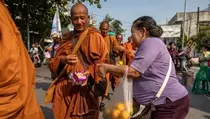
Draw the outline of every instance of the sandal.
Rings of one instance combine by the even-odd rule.
[[[102,101],[100,104],[100,109],[98,109],[102,112],[105,111],[105,105]]]

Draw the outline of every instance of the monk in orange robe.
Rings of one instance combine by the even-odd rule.
[[[44,119],[44,117],[40,107],[36,99],[35,90],[34,92],[35,84],[35,70],[34,66],[26,49],[22,41],[21,35],[17,28],[8,11],[7,8],[2,0],[0,0],[0,9],[1,13],[0,18],[0,58],[1,56],[0,63],[0,119]]]
[[[126,65],[130,65],[134,57],[134,48],[131,37],[129,37],[128,40],[128,42],[124,43],[124,46],[126,50],[125,49],[126,61]]]
[[[88,14],[88,10],[86,6],[81,3],[76,3],[71,9],[71,20],[74,27],[74,31],[68,33],[64,36],[65,38],[64,42],[61,43],[57,50],[55,57],[51,59],[50,64],[49,62],[49,67],[52,73],[59,74],[66,64],[68,65],[65,72],[59,79],[55,84],[56,85],[53,99],[52,104],[53,102],[53,111],[55,119],[98,119],[99,109],[99,105],[98,98],[91,92],[87,86],[87,80],[81,85],[75,84],[73,80],[69,76],[69,74],[74,72],[81,71],[85,71],[84,75],[91,77],[95,80],[95,83],[98,83],[101,79],[97,73],[97,63],[108,62],[108,51],[106,47],[106,43],[104,41],[102,36],[98,32],[96,28],[88,27],[89,20],[90,18]],[[72,52],[76,43],[78,40],[87,29],[88,32],[84,40],[81,45],[79,50],[76,55],[73,55]],[[81,57],[85,57],[85,60]]]
[[[125,48],[119,45],[117,40],[115,36],[111,36],[108,34],[109,28],[109,23],[105,21],[103,21],[102,23],[101,21],[100,28],[101,34],[103,37],[106,43],[108,51],[109,51],[109,62],[110,64],[114,64],[116,63],[114,59],[113,52],[113,50],[117,50],[121,52],[125,50]]]
[[[106,21],[102,21],[100,24],[100,28],[101,34],[103,37],[107,47],[109,54],[108,63],[111,64],[116,64],[115,57],[113,53],[114,50],[120,51],[124,51],[125,48],[119,45],[115,36],[111,36],[108,34],[109,28],[109,23]],[[112,82],[115,81],[114,76],[112,76],[108,74],[107,75],[107,79],[111,80],[112,83],[112,88],[116,88],[114,87],[113,86],[116,82]],[[105,107],[104,101],[104,97],[102,97],[102,100],[100,104],[100,111],[104,111]],[[109,84],[108,86],[107,91],[105,95],[106,97],[107,95],[109,99],[108,92]]]

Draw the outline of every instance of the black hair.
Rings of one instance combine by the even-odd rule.
[[[202,47],[206,48],[205,49],[209,51],[210,49],[210,47],[208,45],[202,44]]]
[[[172,44],[176,44],[174,42],[170,42],[169,45],[170,47]]]
[[[147,32],[148,30],[149,36],[154,37],[161,37],[161,36],[163,33],[163,31],[161,27],[157,25],[156,21],[151,17],[149,16],[144,16],[140,17],[133,22],[133,26],[138,29],[146,28]]]

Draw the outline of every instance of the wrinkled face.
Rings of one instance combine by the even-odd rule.
[[[132,39],[135,46],[138,47],[144,39],[145,38],[145,34],[143,30],[136,29],[134,26],[132,26],[131,31],[131,39]]]
[[[105,24],[103,24],[100,26],[101,34],[104,36],[108,34],[109,29],[109,25],[104,23]]]
[[[90,20],[88,13],[86,12],[82,9],[75,9],[71,15],[71,20],[75,30],[79,32],[81,32],[85,30],[86,30],[87,26],[88,28],[89,18]]]
[[[123,36],[120,34],[119,33],[116,37],[116,38],[119,43],[123,40]]]

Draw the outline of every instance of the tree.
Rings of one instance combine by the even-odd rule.
[[[122,28],[122,24],[123,25],[121,21],[113,18],[112,19],[111,15],[108,14],[106,15],[104,20],[108,22],[110,25],[110,31],[112,31],[116,33],[117,34],[122,34],[126,31]]]
[[[9,10],[11,14],[11,15],[19,29],[23,37],[26,32],[27,25],[29,22],[30,31],[36,32],[40,34],[43,37],[49,36],[51,29],[52,22],[54,14],[56,10],[56,4],[57,4],[59,9],[61,22],[62,27],[67,27],[70,22],[70,21],[69,17],[63,14],[64,12],[68,11],[66,7],[65,7],[68,3],[69,0],[13,0],[15,1],[9,0],[5,0],[5,4],[7,4]],[[71,3],[82,2],[89,2],[92,6],[93,4],[97,5],[98,8],[101,8],[100,1],[101,0],[70,0]]]
[[[208,25],[204,25],[206,26],[200,26],[199,32],[195,37],[194,35],[195,39],[194,37],[196,44],[197,42],[197,46],[198,50],[201,50],[203,44],[208,45],[206,46],[210,46],[210,26]]]

